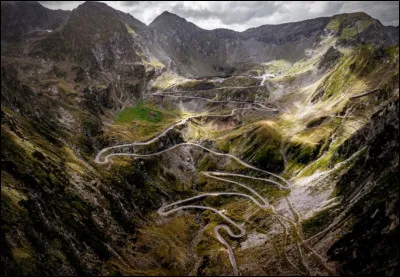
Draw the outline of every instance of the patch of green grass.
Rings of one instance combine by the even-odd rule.
[[[192,114],[183,113],[177,109],[171,109],[159,108],[149,101],[144,102],[140,108],[160,114],[157,118],[151,118],[150,122],[145,116],[144,119],[136,114],[138,113],[145,114],[146,112],[141,112],[129,110],[125,111],[124,120],[117,120],[118,114],[115,118],[114,124],[107,127],[105,134],[106,139],[124,141],[139,141],[144,140],[156,135],[163,130],[164,130],[178,120]],[[128,108],[133,110],[136,106],[138,110],[137,105],[133,107]]]
[[[361,32],[365,30],[368,26],[372,24],[373,23],[369,20],[361,20],[359,21],[358,22],[358,32]]]
[[[128,25],[126,23],[125,26],[129,34],[131,34],[133,36],[137,36],[136,32]]]
[[[115,121],[117,123],[130,123],[135,120],[147,121],[150,122],[156,123],[161,121],[162,119],[162,113],[149,107],[146,107],[142,102],[138,102],[135,106],[127,108],[126,108],[117,114]]]
[[[357,36],[357,30],[353,27],[349,28],[345,28],[342,30],[340,38],[343,39],[348,40],[355,36],[356,34]]]
[[[310,59],[304,58],[302,59],[293,64],[293,66],[285,73],[289,76],[286,77],[290,77],[292,78],[295,77],[291,75],[296,74],[307,72],[305,71],[312,69],[313,66],[319,61],[320,57],[321,56],[315,56],[317,57],[309,58]]]
[[[399,53],[399,47],[398,45],[396,46],[392,46],[385,49],[385,50],[392,58],[396,58],[397,57],[398,59]]]
[[[152,57],[149,62],[145,60],[142,62],[146,65],[152,66],[153,67],[157,70],[161,69],[165,67],[165,65],[156,59]],[[139,55],[143,58],[145,58],[145,55],[141,53],[143,55]]]
[[[339,143],[334,143],[336,144],[331,145],[330,149],[322,156],[310,164],[300,172],[300,177],[304,177],[309,176],[313,174],[318,170],[323,171],[328,169],[331,164],[331,161],[333,156],[336,152],[339,145]]]
[[[290,189],[286,190],[287,189],[281,189],[275,186],[270,186],[265,193],[265,197],[270,201],[276,201],[282,199],[282,198],[290,195],[291,191]]]
[[[283,161],[279,150],[281,138],[281,134],[278,129],[278,126],[272,121],[265,120],[236,129],[232,129],[225,134],[216,139],[216,146],[220,151],[233,153],[245,160],[254,162],[257,167],[273,170],[278,170],[278,168],[283,167]]]
[[[183,83],[179,85],[180,88],[185,89],[185,88],[188,89],[192,88],[199,84],[201,82],[194,80],[190,80],[188,81]]]
[[[208,171],[217,169],[218,167],[217,163],[211,158],[208,156],[206,156],[206,157],[202,159],[199,165],[199,168],[204,171]]]
[[[324,79],[322,86],[325,92],[321,100],[326,100],[333,96],[337,96],[351,87],[355,85],[357,80],[359,79],[357,75],[358,72],[362,71],[365,66],[365,61],[373,54],[373,49],[367,46],[362,46],[352,55],[344,56],[339,60],[337,68]]]
[[[164,90],[169,89],[171,88],[187,81],[188,80],[176,74],[169,72],[165,72],[159,76],[154,82],[152,86],[153,89],[160,90]]]
[[[265,68],[266,71],[271,74],[277,74],[286,72],[292,65],[291,63],[285,60],[274,60],[264,64]]]
[[[338,31],[340,26],[340,22],[339,19],[335,18],[337,19],[333,19],[327,24],[326,29],[334,31]]]
[[[397,69],[398,57],[398,50],[395,48],[387,48],[381,53],[371,45],[363,45],[358,47],[351,53],[340,58],[338,65],[323,81],[320,87],[324,92],[322,99],[324,101],[332,97],[336,97],[344,93],[351,93],[354,91],[366,91],[370,87],[371,89],[375,87],[380,83],[384,83],[383,79],[390,78],[389,70],[394,71],[399,70]],[[380,56],[380,55],[384,55],[390,62],[384,65]]]
[[[13,248],[12,250],[12,254],[15,260],[16,259],[21,259],[28,258],[32,258],[32,256],[29,249],[27,248]]]
[[[296,162],[297,161],[291,160],[289,160],[285,166],[285,169],[283,173],[282,172],[282,177],[287,178],[287,179],[291,177],[296,175],[300,170],[304,168],[304,165]]]
[[[326,209],[318,212],[313,216],[312,217],[305,220],[301,223],[304,233],[308,234],[309,235],[315,234],[322,230],[326,226],[327,226],[332,219],[332,210],[330,209]]]

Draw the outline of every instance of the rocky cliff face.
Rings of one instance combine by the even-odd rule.
[[[344,202],[352,206],[347,215],[355,220],[353,229],[336,242],[328,251],[332,258],[340,262],[340,273],[346,275],[354,275],[370,273],[389,275],[394,275],[398,273],[399,262],[395,253],[399,251],[396,238],[399,233],[399,180],[397,175],[399,159],[399,120],[398,116],[399,110],[399,104],[398,100],[391,102],[373,115],[370,122],[356,133],[338,150],[338,154],[348,156],[358,149],[363,149],[363,153],[347,173],[341,176],[338,185],[339,193],[344,195]]]
[[[102,3],[86,2],[71,12],[51,11],[37,4],[2,2],[1,113],[1,275],[124,275],[227,275],[233,272],[226,252],[214,235],[213,228],[222,221],[215,213],[183,212],[166,217],[159,216],[155,211],[164,204],[210,191],[245,192],[229,184],[204,177],[204,171],[221,171],[257,177],[257,173],[223,155],[216,155],[188,145],[150,157],[114,157],[112,164],[95,163],[96,154],[105,147],[136,141],[150,142],[139,147],[127,146],[109,151],[149,154],[171,148],[183,142],[197,143],[219,153],[233,155],[252,165],[290,179],[294,188],[285,190],[243,177],[231,178],[255,187],[276,211],[259,209],[249,201],[240,197],[214,197],[198,202],[219,210],[245,227],[247,235],[237,240],[222,234],[232,246],[241,275],[397,274],[399,260],[397,238],[399,230],[398,192],[398,44],[398,27],[387,27],[363,13],[348,14],[278,25],[266,25],[240,32],[222,29],[207,31],[175,15],[165,12],[147,26],[129,15],[115,10]],[[206,76],[210,78],[186,79],[189,76]],[[165,130],[165,134],[152,142],[153,138]],[[49,28],[52,32],[31,32]]]

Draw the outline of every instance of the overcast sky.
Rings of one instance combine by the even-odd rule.
[[[114,8],[133,15],[133,16],[146,24],[150,23],[160,14],[164,11],[168,11],[176,14],[205,29],[226,28],[240,31],[266,24],[276,24],[297,21],[324,16],[330,16],[336,14],[362,11],[381,21],[385,25],[399,25],[399,1],[306,1],[302,2],[292,1],[191,1],[182,2],[178,1],[102,1]],[[85,1],[40,1],[41,4],[52,9],[59,9],[72,10]]]

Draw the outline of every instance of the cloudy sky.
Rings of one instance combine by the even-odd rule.
[[[324,16],[329,16],[340,13],[345,13],[362,11],[381,21],[385,25],[399,25],[399,1],[305,1],[301,2],[293,1],[195,1],[171,1],[167,2],[163,1],[102,1],[114,8],[133,15],[134,17],[147,24],[151,23],[153,19],[164,11],[168,11],[176,14],[205,29],[226,28],[240,31],[266,24],[276,24],[297,21]],[[45,6],[52,9],[61,9],[72,10],[85,1],[39,1]]]

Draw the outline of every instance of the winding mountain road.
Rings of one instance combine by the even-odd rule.
[[[262,173],[274,178],[275,180],[265,178],[226,172],[204,171],[200,173],[209,178],[239,186],[247,190],[249,193],[227,192],[213,192],[203,193],[199,195],[165,205],[159,208],[157,212],[162,216],[168,216],[178,211],[190,209],[207,210],[213,211],[217,214],[226,222],[237,229],[240,233],[236,233],[226,224],[220,224],[214,227],[214,232],[218,240],[227,248],[230,261],[235,276],[239,275],[239,272],[233,250],[229,244],[223,237],[220,232],[221,229],[225,230],[231,238],[237,239],[243,237],[246,233],[244,228],[240,225],[232,220],[221,211],[211,207],[199,205],[185,205],[189,202],[200,200],[207,197],[228,196],[236,196],[248,198],[250,200],[261,209],[271,209],[274,213],[274,208],[270,206],[268,201],[252,188],[243,183],[228,179],[228,177],[243,178],[260,181],[278,186],[281,189],[289,189],[293,186],[289,181],[276,174],[256,167],[251,165],[231,154],[220,153],[196,143],[188,142],[179,143],[169,148],[150,154],[124,153],[112,153],[106,154],[108,151],[120,148],[144,145],[148,145],[156,141],[177,126],[185,124],[190,119],[204,116],[221,117],[233,116],[238,110],[249,110],[253,109],[262,110],[271,109],[259,103],[252,103],[244,102],[247,104],[258,104],[261,108],[250,107],[233,109],[229,115],[198,115],[189,117],[178,121],[153,138],[143,142],[136,142],[107,147],[98,152],[95,158],[95,162],[99,164],[105,164],[113,161],[110,158],[118,156],[125,156],[145,158],[156,156],[181,147],[187,146],[199,148],[213,155],[231,158],[240,164],[245,167]],[[208,101],[221,103],[221,101],[213,101],[208,99]],[[226,103],[233,101],[222,101]],[[177,206],[181,204],[185,204],[182,206]],[[237,100],[232,103],[237,103]]]
[[[254,85],[250,86],[232,86],[216,87],[207,89],[189,90],[178,90],[175,92],[191,93],[189,92],[200,91],[219,90],[230,89],[245,89],[258,88],[261,86],[259,85]]]
[[[196,118],[207,117],[229,117],[235,115],[236,111],[245,110],[263,110],[270,111],[272,109],[263,105],[258,103],[241,102],[239,103],[254,104],[259,104],[262,108],[251,107],[243,108],[237,108],[232,110],[230,114],[224,115],[216,114],[196,115],[185,118],[177,121],[153,138],[146,141],[140,142],[136,142],[125,144],[118,145],[104,148],[97,154],[95,158],[95,162],[98,163],[103,164],[108,162],[108,160],[101,162],[100,157],[106,152],[110,150],[125,147],[144,145],[148,145],[154,142],[158,139],[166,134],[171,130],[177,126],[183,125],[192,119]],[[233,102],[231,101],[223,101],[226,102]],[[232,103],[237,103],[236,101]]]
[[[273,77],[274,79],[275,75],[273,74],[271,74],[266,72],[265,74],[259,77],[259,78],[263,79],[262,80],[260,84],[260,86],[263,86],[265,82],[268,78]]]
[[[280,111],[278,109],[266,107],[266,106],[260,103],[254,102],[239,101],[229,100],[222,101],[216,100],[211,100],[207,98],[203,97],[195,96],[175,95],[162,93],[153,93],[152,96],[161,96],[166,97],[179,98],[196,99],[203,100],[212,103],[228,103],[243,104],[247,104],[256,105],[262,108],[260,110],[276,111]]]

